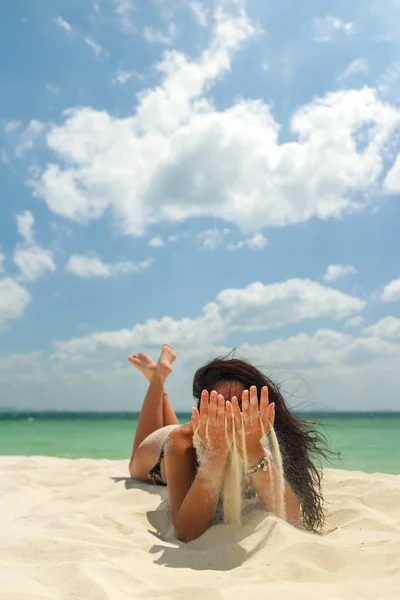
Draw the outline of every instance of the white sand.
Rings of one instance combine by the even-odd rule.
[[[159,508],[166,495],[165,489],[126,481],[127,461],[66,460],[47,458],[1,457],[0,462],[0,600],[56,599],[109,600],[168,598],[179,600],[249,599],[253,600],[312,599],[347,600],[400,598],[400,476],[367,474],[326,469],[325,491],[330,513],[325,527],[332,532],[317,536],[297,530],[272,515],[258,513],[239,527],[220,525],[214,527],[197,540],[186,545],[175,541],[166,541],[155,532],[166,532],[169,526],[169,517],[165,503]]]

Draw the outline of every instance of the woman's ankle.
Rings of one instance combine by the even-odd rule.
[[[153,374],[150,381],[150,385],[154,385],[158,387],[158,386],[162,388],[162,392],[164,395],[164,384],[168,375],[164,373],[163,369],[159,367],[158,363],[154,370]]]

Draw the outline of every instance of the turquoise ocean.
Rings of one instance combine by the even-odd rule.
[[[120,459],[129,459],[138,416],[134,413],[18,413],[6,412],[0,414],[0,455],[40,455],[69,458]],[[298,414],[301,418],[321,424],[316,427],[327,437],[328,448],[334,452],[340,452],[340,458],[332,458],[330,463],[324,462],[323,466],[371,473],[378,472],[400,474],[400,413],[389,412],[387,413],[340,413]],[[178,417],[182,423],[190,420],[190,414],[180,413]]]

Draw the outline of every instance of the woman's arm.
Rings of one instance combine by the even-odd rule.
[[[197,466],[196,453],[192,444],[193,436],[193,431],[192,424],[189,423],[174,430],[169,436],[165,448],[164,462],[165,466],[170,508],[174,519],[184,499],[191,487],[195,478]]]
[[[165,455],[170,506],[174,525],[179,540],[186,542],[192,541],[202,535],[212,524],[218,502],[224,475],[225,464],[203,460],[196,474],[196,458],[194,466],[191,452],[180,452],[172,449],[167,450]]]
[[[269,404],[268,389],[265,385],[262,389],[259,401],[256,386],[251,386],[250,391],[244,390],[242,394],[242,412],[240,411],[237,398],[232,398],[233,411],[238,437],[242,439],[239,448],[244,444],[246,449],[247,461],[250,468],[256,466],[265,455],[265,450],[261,442],[263,436],[269,432],[275,421],[275,403]],[[279,494],[280,478],[277,470],[272,463],[268,471],[260,471],[251,475],[256,492],[262,503],[267,509],[279,514]],[[298,526],[300,522],[300,502],[286,481],[284,481],[284,506],[286,519],[293,525]]]
[[[175,528],[179,539],[185,542],[195,539],[204,533],[211,525],[215,514],[224,477],[225,468],[229,453],[231,441],[227,438],[225,430],[225,418],[228,426],[228,431],[232,430],[232,410],[229,402],[226,413],[224,397],[213,391],[210,395],[205,390],[201,396],[200,413],[194,408],[192,420],[192,435],[196,431],[203,448],[200,464],[196,474],[197,461],[194,449],[188,447],[188,438],[185,444],[180,437],[179,429],[172,433],[166,448],[165,462],[169,492],[169,499]],[[192,438],[189,443],[192,447]]]
[[[251,478],[256,492],[260,500],[266,509],[279,515],[280,510],[278,492],[279,494],[280,478],[279,473],[272,463],[267,471],[261,471],[251,474]],[[296,527],[300,526],[300,503],[297,497],[292,490],[288,483],[284,480],[283,498],[284,502],[285,517],[287,521]],[[261,459],[265,456],[265,451],[262,445],[257,450],[256,447],[248,457],[248,463],[250,468],[258,464]]]

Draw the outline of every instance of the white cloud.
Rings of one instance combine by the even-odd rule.
[[[346,329],[362,327],[365,323],[365,319],[360,315],[352,317],[346,321],[345,325],[344,325]]]
[[[400,301],[400,278],[393,280],[385,286],[382,293],[381,298],[384,302],[395,302]]]
[[[46,83],[45,86],[47,92],[52,95],[57,95],[59,92],[60,91],[58,87],[55,85],[51,83]]]
[[[26,247],[18,245],[14,253],[13,261],[17,266],[21,273],[21,277],[25,280],[32,281],[43,276],[48,272],[54,272],[56,268],[53,258],[52,252],[35,245]]]
[[[130,33],[135,32],[134,15],[135,11],[136,11],[133,0],[114,0],[115,6],[115,12],[119,19],[122,28],[125,32]]]
[[[268,240],[262,234],[258,232],[253,235],[253,236],[249,238],[244,240],[240,240],[237,244],[229,244],[228,249],[232,250],[236,248],[240,248],[247,247],[252,250],[261,250],[265,248],[268,243]]]
[[[30,295],[25,288],[11,278],[0,279],[0,328],[7,324],[11,320],[17,319],[21,317],[31,299]]]
[[[324,281],[335,281],[347,275],[351,274],[355,274],[359,271],[353,266],[349,265],[329,265],[326,272],[323,276]]]
[[[57,16],[55,19],[56,26],[57,25],[68,33],[70,33],[72,29],[72,27],[70,23],[65,20],[60,16]]]
[[[208,12],[204,6],[200,1],[193,0],[189,3],[189,7],[193,14],[198,24],[203,27],[207,27],[208,23]]]
[[[387,174],[384,183],[384,189],[391,193],[396,193],[400,192],[400,153],[399,153],[392,167]]]
[[[25,153],[33,148],[38,137],[42,132],[44,128],[44,124],[37,120],[31,120],[24,131],[19,134],[17,143],[15,149],[15,154],[18,158],[22,158]]]
[[[105,349],[110,349],[126,350],[132,347],[154,346],[158,347],[167,340],[172,345],[182,347],[194,347],[206,346],[224,337],[223,323],[219,315],[215,304],[209,304],[204,309],[202,315],[195,319],[185,318],[177,321],[167,316],[159,320],[150,320],[142,324],[137,324],[131,329],[125,329],[114,331],[97,332],[86,336],[65,341],[56,341],[54,358],[76,362],[83,360],[88,356],[94,355]]]
[[[208,322],[191,320],[186,323],[169,319],[143,324],[143,330],[124,330],[117,332],[104,332],[66,342],[57,342],[55,348],[56,353],[51,362],[39,355],[26,358],[27,372],[21,370],[25,355],[0,357],[0,387],[12,391],[13,403],[19,407],[27,407],[25,398],[35,396],[35,407],[81,409],[109,408],[111,396],[116,410],[139,410],[146,388],[144,378],[138,377],[126,363],[125,356],[133,350],[139,349],[148,352],[156,359],[159,349],[159,340],[183,340],[184,348],[174,366],[174,376],[169,383],[169,391],[177,410],[191,410],[191,382],[194,371],[202,364],[214,357],[226,355],[233,347],[205,340],[204,330],[207,326],[211,332],[218,326],[224,328],[224,324],[219,323],[211,303]],[[295,335],[259,345],[237,344],[236,356],[250,360],[281,385],[282,392],[291,407],[296,409],[375,410],[377,397],[382,398],[380,409],[396,409],[398,405],[398,366],[400,358],[400,343],[373,336],[366,338],[345,334],[329,329],[320,329],[311,335],[302,332]]]
[[[254,231],[262,226],[287,224],[305,221],[314,216],[322,218],[337,217],[358,206],[351,196],[352,190],[366,190],[376,182],[382,169],[381,151],[398,118],[397,112],[377,100],[372,90],[338,92],[298,112],[291,125],[301,134],[302,141],[281,145],[277,144],[277,128],[267,108],[260,102],[242,103],[222,113],[199,114],[190,122],[169,133],[156,130],[167,127],[168,120],[180,119],[177,113],[156,103],[148,115],[147,103],[142,101],[142,118],[114,119],[105,114],[87,108],[71,110],[65,126],[53,128],[47,138],[50,148],[75,166],[63,168],[56,164],[50,164],[35,185],[36,193],[44,198],[50,209],[56,213],[81,222],[99,218],[110,205],[121,221],[124,232],[141,236],[149,223],[160,221],[182,221],[192,216],[204,215],[218,217],[234,223],[243,230]],[[359,154],[353,136],[355,132],[371,118],[377,123],[366,150]],[[157,119],[158,114],[162,119],[159,125],[154,124],[145,136],[136,135],[137,120]],[[228,134],[231,141],[229,147],[221,142]],[[259,152],[255,160],[253,148],[257,145]],[[192,191],[189,198],[185,192],[189,187]],[[134,161],[133,156],[141,156],[142,160]],[[326,152],[330,152],[330,161],[326,160]]]
[[[353,75],[360,73],[364,73],[368,71],[368,62],[362,58],[358,58],[351,62],[342,73],[339,78],[343,80],[347,79]]]
[[[91,37],[87,36],[84,39],[84,41],[88,47],[90,47],[96,57],[98,57],[103,54],[108,55],[107,51],[99,44],[94,41]]]
[[[215,250],[224,240],[229,233],[229,229],[225,228],[221,230],[217,228],[212,228],[214,229],[209,229],[203,232],[200,232],[197,236],[203,250]]]
[[[322,18],[316,18],[313,23],[314,31],[313,39],[317,42],[328,42],[332,40],[334,36],[340,33],[347,35],[354,33],[354,24],[349,22],[347,23],[336,17],[329,15]]]
[[[130,71],[122,70],[118,70],[118,71],[116,75],[112,80],[112,82],[115,86],[115,84],[123,85],[129,81],[134,76],[139,79],[143,79],[143,76],[138,73],[134,70]]]
[[[19,234],[24,240],[24,244],[18,244],[14,252],[13,261],[19,269],[21,274],[21,278],[30,281],[32,281],[44,275],[48,272],[54,272],[56,268],[53,258],[53,253],[49,250],[43,248],[35,243],[33,231],[34,221],[34,217],[30,211],[26,211],[16,216],[17,228]]]
[[[367,334],[384,338],[400,338],[400,319],[392,316],[387,316],[374,325],[364,328],[363,332]]]
[[[203,216],[221,219],[236,225],[246,234],[252,234],[267,226],[279,226],[306,221],[314,217],[323,219],[336,218],[363,206],[365,194],[358,194],[379,185],[385,147],[399,123],[400,113],[395,107],[381,102],[375,91],[367,88],[330,93],[297,110],[289,125],[295,140],[279,144],[279,124],[274,120],[269,107],[261,101],[240,100],[224,110],[217,110],[209,100],[209,89],[230,67],[233,54],[257,32],[243,11],[234,16],[218,11],[214,18],[215,34],[209,46],[196,61],[190,61],[184,54],[174,51],[166,52],[158,70],[161,75],[160,85],[139,93],[135,115],[125,118],[115,118],[106,112],[83,107],[66,111],[63,125],[52,127],[46,140],[56,159],[47,165],[32,184],[36,194],[45,200],[50,210],[60,215],[83,223],[100,217],[109,209],[117,217],[125,234],[143,235],[148,227],[158,222],[182,222],[190,218]],[[355,137],[367,124],[369,129],[368,141],[361,151]]]
[[[27,353],[10,354],[5,356],[0,356],[0,372],[13,371],[24,371],[28,370],[37,365],[40,359],[44,354],[40,351],[35,350]]]
[[[170,23],[167,32],[163,32],[147,25],[144,29],[144,37],[148,44],[172,45],[176,39],[177,31],[176,26],[172,23]]]
[[[83,40],[86,45],[91,49],[96,57],[103,55],[108,56],[108,52],[98,43],[92,39],[91,35],[80,35],[79,37]],[[72,25],[61,17],[57,16],[55,19],[55,23],[69,34],[73,30]],[[57,88],[51,84],[49,88],[47,83],[46,87],[50,93],[58,93],[58,88]]]
[[[16,215],[17,230],[19,235],[23,238],[24,242],[28,244],[33,242],[34,233],[33,235],[34,217],[30,211],[25,211],[24,213]]]
[[[2,273],[4,272],[4,268],[3,264],[5,260],[5,255],[0,250],[0,273]]]
[[[250,285],[243,289],[227,289],[217,294],[217,302],[226,324],[236,331],[258,331],[276,329],[287,324],[320,317],[328,317],[336,319],[344,318],[362,310],[365,306],[365,302],[357,298],[307,279],[291,279],[281,283],[267,285],[257,282]]]
[[[381,399],[380,410],[398,409],[398,366],[400,358],[400,344],[374,338],[363,339],[329,330],[319,330],[313,335],[300,334],[259,346],[245,345],[239,347],[236,356],[246,358],[253,362],[275,381],[281,384],[281,390],[289,405],[297,410],[311,409],[350,410],[376,410],[376,397]],[[121,340],[98,340],[95,352],[100,353],[102,349],[109,347],[110,351],[102,354],[99,362],[95,365],[95,355],[86,365],[42,360],[42,369],[37,366],[27,372],[21,371],[19,360],[9,361],[10,368],[3,375],[0,371],[0,387],[12,391],[13,405],[26,408],[26,398],[35,398],[35,407],[86,410],[108,409],[112,397],[114,410],[139,410],[146,390],[146,380],[134,372],[126,361],[127,353],[139,349],[150,353],[155,359],[160,349],[139,344],[140,340],[131,338],[121,345]],[[232,348],[225,345],[205,345],[197,347],[195,341],[186,346],[174,365],[174,374],[169,383],[169,392],[177,410],[188,411],[193,404],[191,397],[192,374],[202,364],[214,357],[226,355]],[[78,352],[73,356],[71,348],[66,348],[63,358],[78,362],[81,358]],[[306,363],[305,356],[310,357],[310,363]],[[87,358],[88,348],[82,351]],[[60,347],[59,356],[63,353]]]
[[[112,264],[104,263],[100,257],[94,254],[88,255],[72,255],[69,259],[65,267],[67,271],[76,275],[82,278],[91,278],[98,277],[107,278],[121,274],[140,272],[150,267],[153,259],[147,259],[143,261],[139,262],[123,261]]]
[[[400,62],[397,58],[389,63],[383,73],[379,76],[375,86],[380,94],[387,97],[389,96],[393,96],[397,98],[399,80],[400,78]]]
[[[69,259],[65,267],[66,270],[80,277],[111,277],[111,267],[103,262],[100,257],[94,256],[88,256],[72,255]]]
[[[241,349],[252,360],[259,364],[278,365],[282,368],[286,367],[303,369],[325,365],[337,365],[369,361],[374,358],[379,357],[396,356],[400,357],[400,345],[391,343],[376,337],[366,338],[349,335],[332,330],[322,329],[311,335],[302,332],[286,339],[277,339],[270,343],[258,346],[245,344]]]
[[[22,126],[22,121],[18,120],[13,120],[15,121],[9,121],[4,123],[4,131],[6,134],[10,134],[14,132],[19,130]]]
[[[148,241],[148,245],[151,247],[160,247],[164,246],[164,244],[163,240],[159,237],[153,237]]]
[[[150,320],[142,324],[136,324],[130,329],[94,333],[90,335],[66,341],[55,341],[56,350],[55,356],[60,359],[79,361],[108,348],[127,350],[132,347],[140,347],[158,346],[166,342],[179,347],[185,347],[185,353],[192,348],[206,347],[223,341],[231,331],[244,332],[272,330],[288,324],[321,317],[329,317],[335,319],[344,318],[363,309],[365,303],[359,299],[311,281],[296,279],[282,283],[267,285],[255,283],[243,289],[227,289],[218,294],[215,301],[206,305],[200,315],[195,319],[186,318],[175,320],[167,316],[159,320]]]

